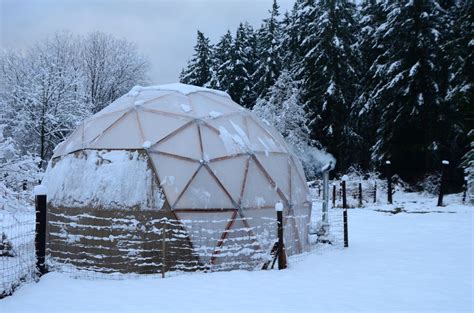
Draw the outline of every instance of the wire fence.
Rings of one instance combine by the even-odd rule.
[[[46,240],[46,263],[48,270],[66,273],[72,277],[90,279],[134,279],[148,277],[166,277],[188,274],[238,269],[247,270],[260,270],[264,264],[272,261],[273,256],[271,252],[277,240],[277,225],[275,209],[246,211],[232,216],[206,216],[202,218],[183,216],[177,219],[167,217],[151,218],[146,211],[134,212],[125,212],[121,215],[112,217],[94,216],[86,212],[54,217],[58,212],[48,208],[48,234]],[[14,207],[10,204],[20,202],[2,203],[0,209],[0,297],[7,296],[23,283],[37,280],[39,276],[35,251],[35,210],[32,204]],[[284,214],[284,241],[290,264],[302,261],[307,254],[319,253],[344,247],[342,209],[332,208],[328,212],[330,231],[324,242],[318,241],[318,236],[313,230],[317,228],[322,216],[322,202],[315,198],[311,209],[294,209]]]
[[[0,298],[9,295],[24,282],[32,281],[36,279],[36,268],[35,247],[34,243],[35,237],[35,212],[33,206],[29,205],[25,202],[18,202],[8,201],[4,203],[0,203]],[[22,205],[17,203],[23,203]]]
[[[346,181],[346,192],[347,208],[354,208],[363,207],[366,205],[375,203],[378,204],[385,204],[388,200],[387,181],[379,179],[375,180],[350,180]],[[332,206],[342,208],[343,206],[343,199],[342,180],[330,180],[329,185],[329,201]],[[318,201],[322,201],[323,193],[323,184],[322,180],[316,180],[311,182],[311,189],[313,198]],[[395,184],[391,194],[399,192],[403,187]]]
[[[259,210],[245,211],[238,215],[223,217],[224,213],[208,213],[204,214],[188,213],[193,216],[183,216],[179,220],[165,217],[141,220],[129,213],[119,217],[109,218],[95,216],[93,220],[89,214],[71,215],[66,220],[64,215],[59,219],[50,218],[50,228],[47,254],[47,265],[50,270],[68,273],[73,276],[93,279],[100,278],[108,278],[115,279],[135,277],[145,274],[173,276],[184,272],[208,272],[238,269],[249,270],[259,269],[270,257],[270,252],[277,239],[277,231],[276,214],[274,209]],[[286,250],[290,255],[309,251],[308,231],[309,209],[287,213],[284,221]]]

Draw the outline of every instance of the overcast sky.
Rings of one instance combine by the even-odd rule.
[[[0,0],[0,43],[2,48],[26,48],[37,40],[41,40],[58,31],[67,30],[80,34],[98,30],[135,42],[140,50],[150,61],[152,67],[150,75],[154,84],[177,82],[179,73],[186,61],[192,55],[197,29],[202,30],[214,43],[228,28],[234,33],[240,21],[247,21],[255,27],[259,26],[262,19],[267,17],[273,0],[135,0]],[[294,0],[279,0],[281,13],[292,8]]]

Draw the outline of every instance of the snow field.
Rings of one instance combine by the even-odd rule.
[[[310,254],[302,258],[290,259],[289,269],[281,271],[240,271],[182,275],[163,279],[155,278],[145,278],[129,280],[94,280],[74,279],[59,273],[46,274],[39,282],[23,286],[15,294],[0,301],[0,312],[158,312],[354,312],[473,312],[473,257],[473,221],[472,207],[454,204],[438,209],[432,203],[432,199],[421,200],[410,195],[392,206],[382,205],[378,206],[385,211],[391,211],[396,207],[403,207],[403,212],[396,214],[376,211],[372,209],[349,209],[349,248]]]

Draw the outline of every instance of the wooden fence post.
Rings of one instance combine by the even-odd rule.
[[[277,213],[277,219],[278,241],[278,268],[279,270],[288,268],[287,267],[287,263],[286,254],[283,237],[284,236],[283,231],[283,205],[280,201],[275,204],[275,209]]]
[[[387,200],[389,204],[392,204],[393,201],[392,196],[392,180],[391,165],[391,161],[387,160],[386,163],[387,182]]]
[[[333,193],[332,195],[333,209],[336,205],[336,186],[337,185],[333,184]]]
[[[442,172],[440,184],[439,189],[439,194],[437,206],[443,206],[443,199],[445,191],[446,186],[446,182],[447,170],[449,165],[449,161],[445,160],[443,160],[442,163]]]
[[[373,203],[376,203],[377,189],[377,183],[375,180],[374,184],[374,188],[373,193],[374,191],[373,199]]]
[[[342,204],[344,209],[348,208],[347,207],[346,187],[346,183],[347,177],[345,174],[342,178],[341,184],[342,188]]]
[[[344,247],[348,247],[348,219],[347,210],[346,191],[346,182],[348,178],[345,174],[342,178],[342,187],[343,207],[343,217],[344,237]]]
[[[359,195],[358,193],[359,197],[359,207],[362,207],[363,203],[362,187],[362,183],[359,183]]]
[[[35,200],[36,221],[35,232],[35,242],[36,262],[36,266],[40,276],[47,272],[45,264],[46,246],[46,235],[47,213],[47,190],[46,186],[39,185],[34,188]]]
[[[166,218],[164,218],[164,222],[162,228],[162,272],[162,278],[165,278],[166,266],[166,242],[167,238],[166,235],[168,219]]]

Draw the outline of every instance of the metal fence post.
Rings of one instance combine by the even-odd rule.
[[[283,233],[283,205],[280,201],[275,204],[275,209],[277,213],[277,217],[278,237],[278,268],[279,270],[287,268],[287,264],[286,253],[284,246]]]
[[[440,184],[439,189],[439,194],[437,206],[442,206],[443,204],[443,199],[445,191],[446,183],[447,170],[449,165],[449,161],[445,160],[443,160],[442,163],[442,172]]]
[[[36,262],[36,266],[39,273],[41,276],[47,272],[45,264],[46,246],[46,235],[47,213],[47,189],[45,185],[39,185],[34,188],[35,200],[36,221],[35,234],[35,242]]]

